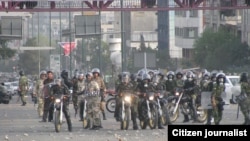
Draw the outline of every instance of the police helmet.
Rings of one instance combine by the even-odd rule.
[[[83,72],[79,72],[77,76],[77,78],[81,78],[84,77],[84,73]]]
[[[61,77],[63,78],[67,78],[68,76],[68,70],[63,70],[61,73]]]
[[[92,77],[93,75],[93,73],[92,72],[88,72],[86,75],[86,79],[88,76]]]
[[[40,77],[42,75],[46,75],[48,73],[44,70],[40,72]]]
[[[130,78],[130,74],[127,72],[123,72],[122,75],[122,82],[129,82]]]
[[[248,82],[248,73],[244,72],[242,74],[241,72],[240,78],[240,82]]]
[[[91,72],[94,74],[95,73],[96,73],[100,74],[100,69],[98,68],[93,68]]]
[[[133,82],[134,81],[137,79],[137,75],[132,73],[130,76],[130,78]]]
[[[189,78],[194,78],[195,76],[193,72],[192,71],[188,71],[186,74],[186,77]]]
[[[223,73],[217,73],[216,76],[216,82],[219,83],[225,83],[226,77],[227,76]]]
[[[142,76],[142,80],[151,80],[151,76],[147,73],[144,73]]]
[[[206,79],[210,79],[210,74],[211,76],[210,72],[207,72],[203,74],[202,78]]]
[[[75,69],[74,73],[74,77],[77,77],[79,73],[78,69]]]
[[[22,76],[26,75],[25,74],[23,70],[21,70],[20,72],[19,70],[19,75]]]
[[[176,77],[180,76],[183,77],[183,73],[181,71],[177,71],[176,73]]]

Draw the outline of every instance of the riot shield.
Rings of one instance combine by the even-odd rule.
[[[202,108],[207,109],[211,109],[212,108],[211,103],[211,93],[213,92],[209,92],[205,91],[201,93],[201,104]],[[224,102],[225,101],[226,103],[226,99],[227,97],[226,92],[222,92],[221,96]]]
[[[202,108],[207,109],[212,109],[211,102],[211,93],[213,92],[203,91],[201,94],[201,104]]]

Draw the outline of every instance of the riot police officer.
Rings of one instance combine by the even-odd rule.
[[[38,102],[38,106],[37,109],[39,117],[42,117],[43,115],[43,109],[44,105],[43,92],[42,92],[44,84],[43,83],[46,78],[47,73],[45,72],[47,71],[41,71],[40,74],[40,79],[37,80],[35,84],[35,86],[33,90],[33,96],[37,97]]]
[[[176,84],[175,77],[175,73],[172,71],[168,71],[166,75],[167,80],[165,82],[166,90],[169,95],[173,95],[175,90]]]
[[[63,100],[65,100],[63,103],[63,108],[62,110],[65,116],[67,123],[68,127],[68,131],[72,132],[72,125],[70,117],[69,106],[70,91],[69,90],[67,86],[63,83],[61,79],[57,79],[56,82],[56,84],[51,86],[50,91],[50,97],[53,97],[55,95],[66,95],[67,97],[68,98]],[[53,104],[51,104],[51,106],[50,110],[53,110]]]
[[[61,79],[62,77],[64,84],[69,88],[67,89],[72,89],[73,83],[69,78],[68,73],[68,71],[67,70],[63,70],[61,73]]]
[[[117,100],[117,104],[115,110],[115,115],[116,119],[119,118],[119,112],[120,114],[119,110],[121,106],[122,94],[122,93],[127,92],[131,92],[129,93],[135,94],[134,86],[133,85],[130,81],[130,74],[127,72],[123,72],[122,75],[122,82],[119,86],[118,84],[118,88],[117,95],[118,93]],[[131,116],[133,123],[133,129],[136,130],[138,129],[137,120],[136,122],[137,112],[136,114],[137,110],[136,109],[138,108],[137,97],[133,96],[133,98],[131,102]]]
[[[192,113],[193,115],[192,116],[194,120],[194,122],[197,122],[197,118],[196,101],[197,93],[199,89],[196,83],[195,77],[192,71],[188,71],[186,76],[187,78],[184,83],[183,89],[184,87],[185,93],[184,93],[188,98],[189,96],[189,98],[191,105],[190,105],[193,112]],[[188,122],[189,120],[188,114],[186,112],[182,111],[182,112],[184,116],[184,121],[182,122]]]
[[[76,80],[74,80],[73,85],[73,94],[72,99],[75,111],[75,116],[77,115],[79,102],[78,97],[81,93],[82,94],[85,89],[85,76],[83,72],[79,72],[76,77]],[[82,115],[83,117],[82,113],[82,109],[80,108],[80,120],[81,122],[83,118]]]
[[[175,78],[176,83],[176,87],[179,88],[183,88],[184,84],[183,73],[181,71],[177,71],[176,74],[176,80]]]
[[[97,82],[99,86],[100,90],[101,102],[101,106],[100,104],[102,113],[103,117],[103,120],[106,120],[105,107],[105,99],[106,87],[103,79],[100,75],[100,69],[98,68],[93,68],[91,72],[92,72],[93,76],[93,80]]]
[[[249,125],[250,123],[250,119],[249,115],[250,109],[250,87],[248,78],[248,74],[245,72],[243,72],[240,76],[241,92],[239,96],[237,96],[237,101],[239,105],[241,111],[244,116],[244,121],[243,125]]]
[[[100,96],[99,91],[100,93],[100,88],[97,82],[93,79],[93,75],[92,72],[90,72],[86,74],[85,88],[85,92],[87,103],[87,118],[91,120],[89,121],[92,121],[92,130],[100,130],[98,129],[102,128],[101,126],[100,111]],[[83,103],[82,103],[83,105],[85,104]]]
[[[225,103],[223,100],[222,95],[222,94],[225,90],[225,83],[226,77],[224,73],[217,73],[216,78],[216,86],[214,87],[213,88],[211,96],[211,101],[213,109],[213,113],[215,125],[219,125],[221,120],[222,120],[223,112],[223,107]]]

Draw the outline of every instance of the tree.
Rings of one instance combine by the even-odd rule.
[[[193,58],[195,63],[201,67],[203,68],[212,69],[221,69],[225,70],[233,66],[241,66],[245,64],[245,63],[249,63],[249,59],[248,58],[250,51],[248,45],[245,43],[241,43],[241,42],[240,38],[229,32],[223,28],[221,28],[216,32],[214,32],[214,31],[210,29],[206,29],[203,33],[201,37],[196,40],[194,44],[194,53],[195,51]]]
[[[39,57],[39,51],[37,50],[27,50],[20,54],[19,53],[19,57],[20,59],[18,65],[19,63],[19,69],[23,69],[27,74],[36,74],[42,70],[45,69],[48,67],[49,61],[49,51],[40,50],[40,60]],[[38,46],[37,39],[38,38],[31,38],[30,40],[29,38],[24,46]],[[48,43],[44,37],[40,37],[42,38],[39,38],[39,46],[43,46],[46,45],[46,41]],[[41,70],[39,70],[39,59],[40,61],[40,68]]]
[[[9,48],[7,44],[8,42],[8,40],[6,40],[0,39],[0,58],[4,59],[2,60],[7,59],[13,57],[15,55],[16,51]]]

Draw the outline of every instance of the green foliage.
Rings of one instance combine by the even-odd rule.
[[[245,63],[249,63],[249,61],[248,57],[250,52],[249,53],[249,48],[247,44],[245,43],[241,43],[240,39],[231,33],[224,29],[220,28],[218,32],[214,32],[210,29],[206,29],[203,33],[201,37],[196,40],[194,44],[194,57],[193,55],[194,62],[203,68],[214,69],[221,69],[225,70],[233,66],[241,66],[245,64]]]
[[[0,58],[4,59],[8,59],[14,56],[16,52],[16,51],[11,49],[7,46],[8,40],[4,40],[0,39]]]
[[[39,50],[27,50],[22,53],[19,54],[19,59],[20,57],[19,64],[19,68],[24,70],[27,74],[38,74],[40,70],[39,69]],[[48,66],[49,62],[49,51],[40,50],[40,68],[41,70],[46,68]],[[33,39],[28,39],[25,45],[26,46],[38,46],[37,39],[35,38],[31,38]],[[47,40],[45,39],[47,38],[39,38],[39,45],[42,46],[46,45]],[[44,39],[46,40],[43,40]]]

